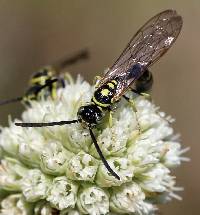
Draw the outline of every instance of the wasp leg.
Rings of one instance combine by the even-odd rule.
[[[111,110],[109,110],[109,127],[111,128],[113,124],[113,111]]]
[[[141,128],[139,122],[137,113],[137,109],[135,103],[133,99],[131,99],[128,97],[124,95],[123,94],[123,98],[127,101],[128,101],[132,108],[134,112],[136,117],[137,125],[139,132],[140,134],[141,132]]]
[[[116,108],[115,106],[111,106],[113,107],[108,107],[107,109],[109,112],[109,127],[111,128],[113,125],[113,114]]]
[[[136,94],[138,96],[143,96],[150,101],[152,101],[151,95],[147,93],[139,92],[136,90],[132,88],[130,90]],[[164,118],[160,113],[158,110],[155,110],[156,113],[162,118]],[[170,123],[170,119],[169,121],[166,117],[165,119]]]
[[[67,83],[72,84],[74,84],[74,81],[70,73],[68,72],[67,72],[63,74],[64,75],[60,77],[64,82],[64,83],[63,87],[64,85],[63,89],[65,86],[65,81],[66,79]]]
[[[138,112],[137,111],[134,100],[129,98],[130,97],[128,97],[124,95],[123,94],[123,98],[127,101],[128,101],[132,108],[133,108],[134,112]]]
[[[57,96],[56,83],[53,83],[51,87],[50,88],[51,92],[51,96],[53,100],[55,100]]]
[[[89,59],[89,51],[87,49],[83,49],[85,50],[82,50],[70,57],[68,57],[64,59],[62,59],[58,61],[53,64],[53,67],[58,71],[65,69],[66,67],[71,66],[75,64],[79,61],[81,60],[85,60]]]
[[[60,78],[60,81],[62,88],[65,88],[65,80],[62,78]]]
[[[61,83],[62,85],[61,80],[61,78],[54,78],[56,79],[48,80],[47,80],[45,84],[38,89],[38,91],[36,91],[36,95],[37,94],[40,92],[41,92],[42,89],[48,87],[50,92],[51,92],[51,97],[54,99],[56,99],[57,95],[57,87],[58,85],[56,84]]]
[[[97,88],[99,84],[100,79],[101,81],[101,76],[95,76],[94,81],[95,88]]]
[[[151,100],[151,95],[147,93],[143,92],[140,92],[132,88],[130,90],[138,96],[142,96],[151,101],[152,99]]]

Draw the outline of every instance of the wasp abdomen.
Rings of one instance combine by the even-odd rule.
[[[137,79],[142,75],[143,71],[143,67],[138,63],[134,65],[133,65],[129,71],[127,72],[129,72],[128,75],[128,79],[133,79],[131,78]]]
[[[146,69],[140,77],[140,78],[136,80],[135,85],[135,89],[138,90],[136,91],[140,93],[149,91],[152,87],[153,83],[153,76],[151,72],[147,69]]]
[[[97,105],[103,108],[105,108],[109,107],[112,103],[112,99],[115,94],[117,86],[117,81],[115,80],[113,80],[103,85],[94,92],[94,97],[93,95],[92,102],[93,102]]]

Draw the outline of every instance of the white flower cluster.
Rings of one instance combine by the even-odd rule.
[[[180,165],[182,161],[189,160],[182,155],[189,149],[182,149],[178,139],[174,135],[170,123],[171,119],[163,114],[149,100],[138,96],[135,100],[137,111],[137,117],[131,106],[122,99],[118,104],[113,116],[112,127],[109,123],[109,117],[105,116],[103,120],[94,130],[97,141],[103,153],[113,170],[119,175],[121,180],[118,180],[109,173],[100,159],[93,144],[88,130],[79,124],[39,128],[24,128],[15,126],[14,122],[19,122],[19,120],[10,121],[8,128],[2,128],[0,136],[1,161],[0,170],[0,215],[8,214],[13,215],[51,215],[55,214],[70,215],[89,214],[93,215],[110,214],[133,214],[143,215],[155,214],[157,203],[163,203],[174,198],[181,199],[175,192],[183,189],[175,186],[176,180],[171,174],[171,169]],[[79,77],[75,82],[67,82],[65,89],[57,89],[57,96],[54,100],[50,98],[31,102],[31,106],[24,111],[21,118],[25,122],[47,122],[76,119],[78,107],[90,101],[94,88]],[[139,121],[140,131],[138,128]]]

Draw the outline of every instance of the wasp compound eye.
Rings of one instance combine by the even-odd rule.
[[[141,75],[139,79],[136,80],[135,84],[135,88],[138,93],[147,92],[150,90],[151,90],[153,83],[153,76],[151,72],[147,69],[146,69],[142,75]]]

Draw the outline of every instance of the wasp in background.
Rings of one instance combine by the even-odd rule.
[[[72,65],[76,63],[81,60],[88,59],[89,55],[88,51],[87,50],[83,50],[68,58],[55,63],[51,66],[45,66],[38,71],[38,72],[34,73],[29,82],[29,85],[27,90],[26,90],[24,95],[19,97],[2,101],[0,101],[0,105],[3,105],[20,101],[26,105],[30,105],[30,101],[34,100],[38,100],[41,98],[46,98],[50,96],[54,99],[56,96],[56,91],[58,87],[65,87],[65,83],[63,79],[63,78],[58,75],[58,72],[62,71],[65,67]]]
[[[166,10],[156,15],[140,28],[130,41],[122,53],[113,65],[103,77],[99,81],[97,85],[92,98],[91,99],[91,103],[80,107],[77,113],[77,119],[64,121],[42,123],[14,123],[18,126],[27,127],[40,127],[62,125],[76,123],[80,123],[84,126],[86,125],[89,130],[92,140],[103,163],[109,172],[120,181],[120,177],[110,166],[103,155],[95,137],[93,130],[100,122],[105,115],[106,112],[111,111],[114,104],[124,97],[129,103],[132,100],[124,94],[131,89],[131,84],[136,83],[136,88],[132,90],[136,93],[141,94],[143,90],[150,89],[152,77],[148,69],[151,66],[163,55],[164,55],[176,40],[182,28],[182,17],[177,14],[175,10]]]

